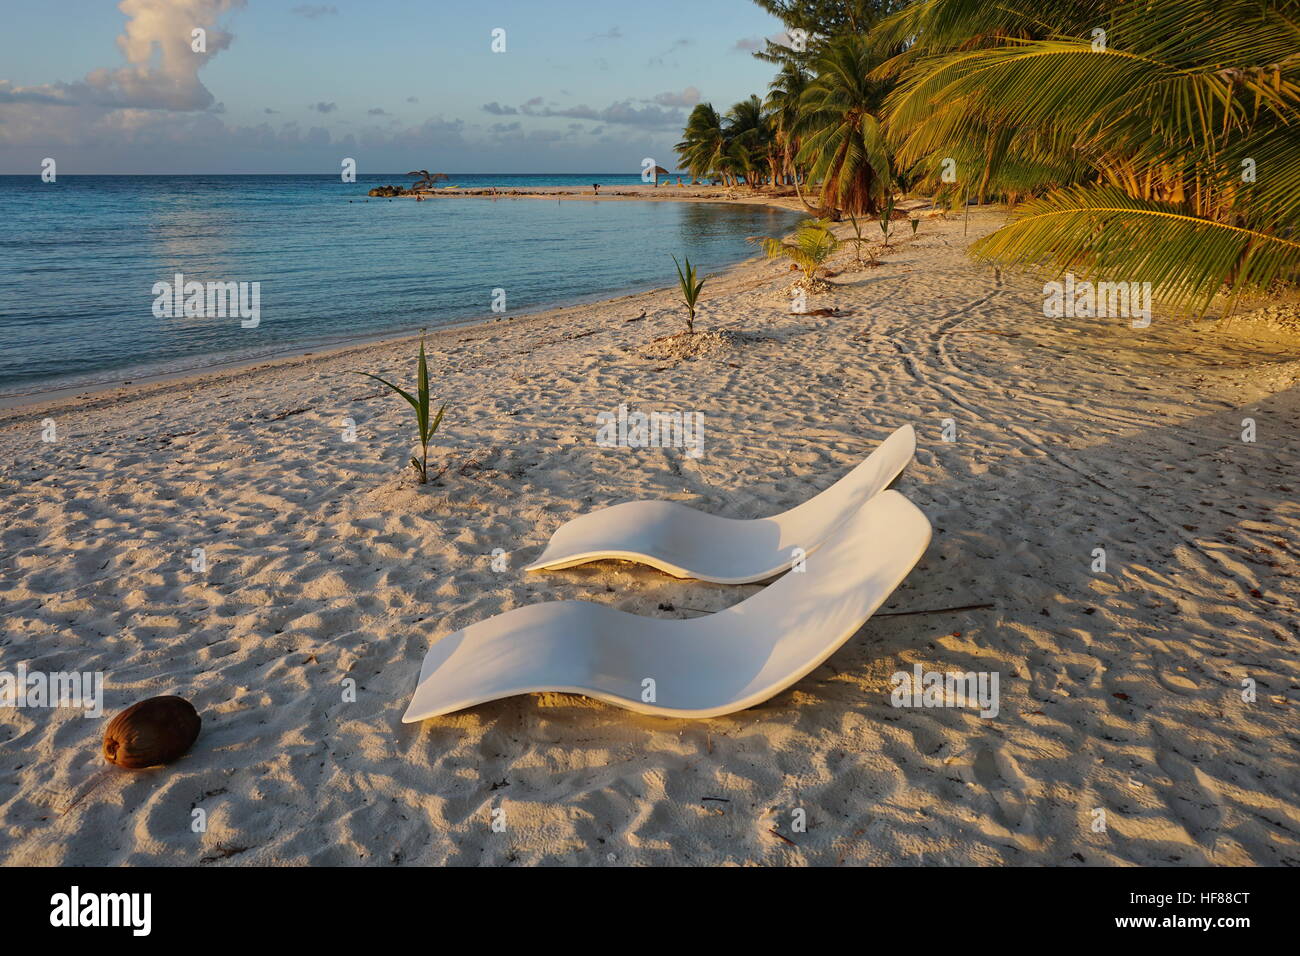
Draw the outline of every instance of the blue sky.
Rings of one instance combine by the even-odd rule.
[[[60,173],[178,173],[337,172],[342,156],[356,157],[361,172],[401,172],[414,167],[460,172],[636,172],[647,155],[672,169],[682,121],[693,104],[704,99],[723,109],[752,92],[763,93],[775,69],[748,54],[763,38],[781,33],[781,24],[747,0],[665,0],[651,4],[621,0],[508,0],[456,4],[434,0],[343,0],[313,4],[280,0],[46,0],[37,4],[6,4],[4,33],[0,36],[0,173],[38,173],[43,157],[55,157]],[[191,50],[191,29],[207,30],[207,53]],[[506,53],[491,52],[492,30],[505,29]]]

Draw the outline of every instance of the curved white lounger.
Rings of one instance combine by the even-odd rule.
[[[793,509],[771,517],[749,520],[719,517],[671,502],[634,500],[577,517],[556,529],[543,553],[524,570],[556,570],[603,559],[619,559],[647,564],[674,576],[727,584],[741,584],[764,580],[788,570],[794,564],[796,547],[810,555],[840,523],[859,509],[863,503],[886,488],[908,464],[915,451],[915,434],[911,425],[902,426],[876,448],[867,459],[826,490]]]
[[[771,698],[810,673],[853,636],[910,572],[929,544],[931,528],[923,513],[897,491],[884,491],[868,502],[808,558],[804,572],[792,572],[739,604],[714,614],[681,621],[641,617],[600,605],[575,601],[551,602],[512,610],[441,638],[426,654],[416,690],[402,721],[414,722],[509,696],[550,691],[581,694],[642,713],[702,719],[745,709]],[[646,679],[654,680],[654,702],[642,700]]]

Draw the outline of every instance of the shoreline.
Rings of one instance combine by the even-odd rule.
[[[306,359],[325,361],[343,354],[370,350],[418,340],[421,334],[418,329],[385,332],[333,342],[288,346],[270,355],[245,356],[238,353],[214,353],[211,362],[185,369],[150,371],[144,367],[135,372],[127,370],[108,380],[29,392],[0,395],[0,423],[10,416],[39,409],[55,410],[85,399],[95,399],[111,391],[115,398],[129,399],[138,391],[168,385],[198,384],[209,378],[277,367],[287,363],[309,364]],[[478,316],[452,321],[424,331],[425,339],[500,323],[516,323],[562,311],[596,304],[613,303],[656,292],[668,291],[668,287],[656,287],[612,296],[599,293],[558,306],[554,305],[494,318]],[[733,269],[750,260],[743,260],[726,268]]]
[[[321,346],[290,347],[286,354],[267,357],[239,358],[191,369],[136,375],[90,386],[76,386],[21,395],[13,394],[0,398],[0,423],[23,415],[57,411],[72,405],[85,408],[86,399],[98,406],[102,400],[129,401],[135,398],[291,367],[304,367],[332,361],[346,355],[364,355],[420,340],[421,332],[388,333]],[[671,287],[658,287],[619,295],[582,300],[493,319],[477,317],[447,323],[423,332],[428,348],[458,333],[489,330],[502,325],[517,329],[531,320],[544,322],[564,313],[597,305],[607,306],[671,292]],[[723,270],[729,272],[752,261],[743,260]]]
[[[140,390],[163,385],[195,383],[207,377],[277,365],[313,357],[327,358],[339,353],[417,340],[420,334],[417,328],[409,331],[392,330],[334,341],[286,345],[254,356],[243,352],[220,352],[194,358],[202,363],[175,370],[148,365],[133,366],[110,374],[103,380],[50,387],[38,385],[32,390],[0,393],[0,423],[16,414],[37,409],[56,410],[74,402],[112,392],[115,398],[125,398]],[[504,199],[509,198],[557,198],[602,201],[662,201],[716,203],[722,205],[764,205],[787,211],[797,211],[796,205],[780,197],[700,198],[681,196],[643,197],[638,194],[591,197],[573,193],[569,187],[519,187],[510,195],[491,196],[479,191],[460,193],[460,198]],[[481,315],[454,320],[425,331],[427,336],[501,322],[514,322],[582,306],[616,302],[645,294],[672,290],[671,286],[595,293],[499,317]],[[719,271],[718,276],[755,260],[750,256]],[[414,195],[391,198],[415,199]]]

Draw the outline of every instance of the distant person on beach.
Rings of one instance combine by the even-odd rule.
[[[598,196],[599,192],[599,184],[593,183],[593,194]]]

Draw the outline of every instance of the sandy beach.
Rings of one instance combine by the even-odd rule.
[[[697,329],[732,332],[703,354],[682,358],[662,338],[684,327],[675,288],[428,335],[434,398],[449,405],[432,454],[443,474],[433,486],[413,483],[411,410],[354,369],[412,382],[416,344],[412,338],[0,410],[0,667],[104,672],[106,718],[90,720],[69,709],[0,709],[0,863],[48,865],[515,864],[1300,865],[1299,568],[1300,339],[1175,322],[1159,311],[1148,329],[1114,318],[1043,318],[1043,283],[970,260],[966,246],[1005,222],[1005,209],[984,208],[961,220],[924,219],[914,239],[904,223],[876,267],[857,268],[846,246],[833,265],[832,290],[807,304],[839,315],[791,314],[786,266],[756,258],[707,280]],[[732,518],[786,510],[827,487],[903,423],[917,428],[918,455],[896,485],[927,514],[935,532],[929,551],[888,604],[817,671],[765,704],[727,717],[692,722],[641,716],[580,697],[549,693],[498,701],[412,726],[400,722],[429,644],[470,622],[538,601],[579,598],[658,618],[688,617],[732,606],[763,586],[705,585],[615,561],[541,575],[520,572],[564,520],[619,501],[663,497]],[[136,700],[164,693],[190,698],[204,722],[193,751],[172,766],[135,774],[105,767],[99,749],[105,719]],[[704,413],[704,452],[597,447],[596,415],[619,407]],[[925,670],[999,673],[1000,713],[891,706],[891,674]],[[192,571],[193,549],[204,549],[207,571]]]

